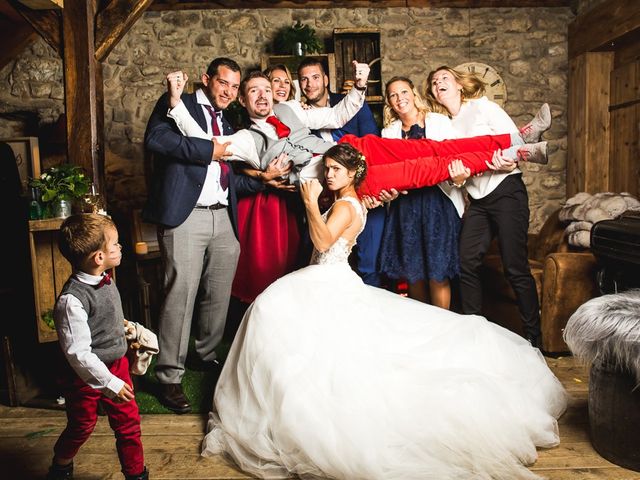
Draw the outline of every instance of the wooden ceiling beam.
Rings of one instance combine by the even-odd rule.
[[[24,49],[38,38],[38,34],[27,22],[17,25],[5,25],[3,21],[0,26],[6,39],[2,49],[0,49],[0,70],[17,58]]]
[[[67,3],[63,17],[64,46],[63,51],[67,151],[69,163],[82,166],[97,185],[99,191],[104,193],[104,111],[102,65],[95,57],[95,38],[96,0],[79,0]]]
[[[494,8],[505,7],[571,7],[571,0],[340,0],[336,1],[320,0],[188,0],[184,1],[172,0],[155,0],[149,9],[154,10],[227,9],[283,8],[302,9],[351,8],[425,7],[440,8],[485,8],[490,7]]]
[[[22,3],[15,0],[9,0],[12,6],[61,57],[63,49],[62,41],[61,26],[61,18],[57,10],[33,10],[23,5]]]
[[[568,0],[407,0],[406,2],[408,7],[455,8],[489,8],[534,7],[569,7],[571,2]]]
[[[36,10],[58,9],[64,7],[64,0],[19,0],[22,4],[31,9]]]
[[[105,9],[98,13],[96,20],[96,59],[100,62],[104,61],[111,51],[153,2],[153,0],[112,0]]]
[[[626,38],[640,30],[640,2],[630,2],[626,0],[610,0],[595,7],[591,10],[576,18],[568,27],[568,55],[570,59],[590,51],[607,50],[615,50],[617,39]]]

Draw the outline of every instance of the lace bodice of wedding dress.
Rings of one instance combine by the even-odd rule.
[[[352,205],[360,216],[362,224],[358,233],[351,243],[343,237],[339,237],[333,245],[326,252],[320,252],[314,248],[310,263],[311,265],[320,264],[348,264],[348,258],[359,234],[363,231],[366,221],[366,210],[356,198],[350,197],[343,197],[336,200],[336,202],[341,201],[346,201]],[[326,223],[329,214],[334,205],[332,205],[322,216],[324,222]]]

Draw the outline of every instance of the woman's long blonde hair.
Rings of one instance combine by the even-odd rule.
[[[280,70],[284,71],[290,83],[291,88],[287,100],[291,100],[295,99],[296,92],[296,88],[290,71],[286,65],[282,64],[276,64],[272,65],[265,69],[263,73],[267,76],[270,81],[272,80],[272,75],[275,70]]]
[[[383,126],[386,128],[393,122],[399,118],[397,114],[391,106],[388,95],[389,87],[396,82],[401,81],[409,85],[414,96],[414,103],[419,113],[424,114],[425,115],[431,111],[431,108],[423,98],[415,87],[413,83],[409,78],[402,76],[393,76],[385,85],[385,104],[383,112]]]
[[[432,108],[434,112],[450,115],[445,106],[440,103],[434,96],[431,88],[434,75],[438,72],[444,70],[448,71],[462,87],[460,94],[462,104],[470,99],[480,98],[484,95],[486,84],[477,75],[470,73],[460,72],[450,67],[443,65],[430,72],[427,78],[426,95],[427,100]]]

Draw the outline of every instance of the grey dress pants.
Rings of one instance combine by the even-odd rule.
[[[195,209],[181,225],[171,229],[159,228],[158,237],[163,260],[164,276],[163,281],[165,296],[159,319],[159,352],[155,371],[159,382],[165,384],[180,383],[183,375],[193,317],[198,321],[195,333],[195,350],[202,361],[213,361],[216,355],[214,350],[223,336],[231,289],[240,251],[239,243],[233,232],[227,207],[216,210]]]

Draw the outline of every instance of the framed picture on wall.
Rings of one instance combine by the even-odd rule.
[[[16,137],[14,138],[0,139],[0,141],[9,145],[13,151],[18,169],[19,174],[22,187],[22,193],[26,195],[28,192],[28,183],[30,178],[39,176],[41,171],[39,145],[37,137]]]

